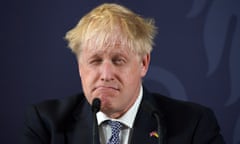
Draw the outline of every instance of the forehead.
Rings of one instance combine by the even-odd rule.
[[[124,45],[120,43],[111,44],[107,43],[106,44],[99,46],[96,45],[92,46],[87,46],[82,49],[82,54],[85,56],[98,55],[108,54],[112,55],[116,54],[127,55],[125,56],[132,54],[131,50],[130,49],[127,45]]]

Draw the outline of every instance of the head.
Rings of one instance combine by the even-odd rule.
[[[156,34],[156,28],[152,19],[144,19],[130,10],[120,5],[114,4],[102,4],[94,9],[84,16],[74,28],[68,32],[65,37],[69,44],[69,46],[76,55],[78,61],[79,71],[84,93],[89,103],[91,104],[94,98],[101,98],[101,111],[113,118],[117,118],[123,115],[134,103],[138,96],[142,81],[142,78],[146,75],[150,61],[150,54],[152,50],[154,37]]]

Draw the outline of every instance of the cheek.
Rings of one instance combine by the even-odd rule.
[[[83,91],[86,98],[89,103],[93,102],[92,101],[92,97],[91,92],[92,87],[91,87],[93,84],[92,76],[89,74],[84,73],[86,72],[82,72],[80,78],[81,76],[81,82]]]
[[[129,85],[127,86],[132,86],[138,84],[138,83],[141,78],[141,73],[140,69],[135,67],[134,69],[130,69],[127,71],[121,73],[122,77],[122,79],[124,79],[125,84]]]
[[[89,71],[90,72],[86,71],[82,71],[80,72],[80,76],[82,83],[82,85],[84,88],[88,88],[89,86],[90,85],[91,85],[94,78],[94,74],[93,73]]]
[[[83,89],[85,93],[89,93],[88,92],[90,88],[89,87],[90,84],[91,86],[92,77],[93,77],[91,73],[90,73],[85,69],[80,69],[79,72],[80,76]]]

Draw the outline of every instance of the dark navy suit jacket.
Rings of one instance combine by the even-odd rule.
[[[161,127],[163,130],[164,139],[167,144],[223,144],[224,142],[219,129],[215,116],[211,110],[198,104],[176,100],[157,94],[149,93],[144,87],[143,98],[137,114],[131,134],[131,144],[157,144],[157,138],[153,136],[150,136],[150,132],[157,131],[157,125],[156,121],[152,116],[148,109],[145,108],[145,102],[150,103],[153,107],[157,109],[160,115]],[[65,99],[57,100],[48,100],[32,106],[26,114],[26,118],[23,138],[24,144],[92,144],[92,116],[91,107],[86,100],[83,94],[72,96]]]

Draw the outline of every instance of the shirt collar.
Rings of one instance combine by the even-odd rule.
[[[135,102],[131,107],[124,115],[117,119],[114,119],[110,118],[104,114],[104,113],[100,111],[97,113],[97,117],[98,125],[99,125],[103,122],[107,120],[119,121],[120,122],[127,126],[127,127],[132,128],[133,126],[134,121],[139,107],[143,96],[143,89],[141,85],[139,94]]]

